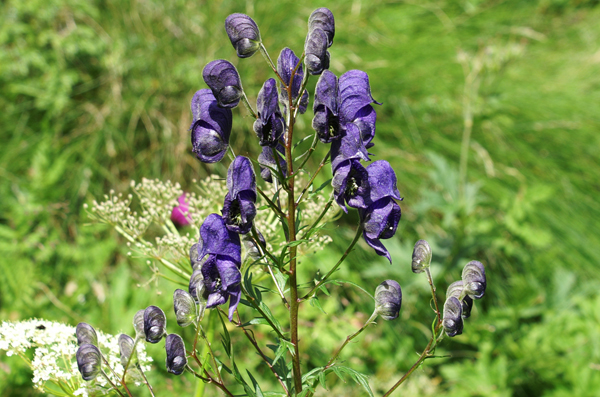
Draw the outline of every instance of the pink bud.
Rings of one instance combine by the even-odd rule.
[[[189,209],[189,205],[186,201],[186,195],[184,192],[178,199],[179,205],[173,208],[171,215],[171,220],[176,226],[181,227],[189,225],[192,220],[188,213]]]

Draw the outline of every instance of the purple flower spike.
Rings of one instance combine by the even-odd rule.
[[[192,100],[193,123],[191,127],[191,131],[192,149],[200,161],[207,163],[213,163],[221,160],[224,156],[229,146],[229,139],[232,127],[232,114],[230,109],[223,108],[219,107],[213,93],[208,89],[203,89],[196,92]]]
[[[275,79],[271,78],[265,82],[258,95],[257,100],[257,105],[258,119],[253,123],[254,130],[259,138],[261,146],[266,146],[275,147],[284,132],[284,126],[285,124],[283,116],[279,108],[277,88]]]
[[[213,260],[207,261],[202,267],[202,274],[204,278],[204,284],[206,288],[205,295],[207,295],[207,300],[206,307],[210,308],[226,303],[229,298],[230,302],[228,317],[231,322],[234,313],[239,303],[241,295],[241,274],[239,270],[239,262],[233,262],[227,257],[218,258],[218,256]]]
[[[200,240],[203,242],[198,245],[198,255],[197,260],[203,264],[217,257],[228,257],[233,261],[237,263],[241,263],[241,247],[240,239],[238,234],[227,229],[224,219],[219,214],[210,214],[205,220],[200,229]]]
[[[322,29],[327,35],[328,41],[327,47],[330,47],[332,44],[335,32],[335,24],[334,17],[332,13],[329,9],[323,7],[317,9],[311,13],[308,21],[309,31],[318,28]]]
[[[305,41],[305,62],[307,70],[311,75],[320,75],[324,70],[329,68],[330,59],[330,55],[327,49],[329,47],[328,42],[328,37],[325,31],[319,28],[316,28],[309,31]]]
[[[259,49],[261,41],[260,33],[257,25],[250,17],[244,14],[236,13],[227,16],[225,23],[225,28],[231,42],[237,52],[238,57],[245,58],[252,56]]]
[[[277,171],[277,164],[273,155],[273,150],[271,147],[265,146],[262,151],[258,158],[258,162],[261,166],[261,176],[267,183],[272,183],[272,169]],[[284,177],[286,174],[287,164],[284,155],[285,151],[284,147],[280,144],[278,144],[276,150],[280,169],[283,173]]]
[[[365,210],[361,211],[361,222],[364,229],[363,236],[368,245],[372,247],[378,255],[386,257],[391,262],[391,257],[385,246],[381,243],[380,239],[386,239],[390,238],[395,234],[401,215],[401,210],[398,204],[390,197],[386,197],[373,203]]]
[[[234,65],[225,60],[216,60],[207,64],[203,70],[203,79],[212,91],[220,107],[227,108],[233,108],[237,106],[243,94],[243,90],[240,77]]]
[[[173,208],[171,215],[171,221],[177,226],[181,227],[189,225],[192,220],[188,213],[189,209],[189,206],[185,199],[186,195],[185,193],[179,196],[178,201],[179,205]]]
[[[369,176],[367,170],[361,165],[359,160],[353,159],[342,162],[336,169],[332,183],[334,190],[334,197],[339,206],[347,213],[346,202],[350,207],[357,208],[367,208],[363,197],[368,196],[369,188]]]
[[[284,48],[279,55],[277,62],[277,71],[282,78],[288,85],[292,77],[292,73],[300,61],[296,56],[292,50],[288,48]],[[302,65],[300,64],[294,76],[292,84],[292,101],[295,101],[299,94],[304,74]],[[302,115],[306,111],[308,104],[308,92],[304,89],[299,105],[299,111]],[[289,104],[289,100],[287,91],[280,82],[279,99],[284,107]]]
[[[248,158],[241,156],[237,156],[230,166],[228,171],[227,184],[229,191],[226,196],[223,211],[223,218],[228,229],[232,232],[244,234],[248,233],[252,226],[252,222],[256,214],[255,201],[256,203],[256,179],[253,167],[251,162]]]
[[[332,72],[325,70],[320,76],[316,86],[315,92],[316,92],[313,106],[314,116],[312,123],[313,127],[317,133],[322,143],[329,143],[339,138],[341,133],[341,127],[339,118],[338,85],[338,79]]]

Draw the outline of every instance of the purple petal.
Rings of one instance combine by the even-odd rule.
[[[357,126],[353,124],[347,124],[344,131],[343,131],[340,139],[333,141],[331,146],[332,170],[335,174],[337,168],[342,161],[353,159],[361,159],[365,161],[370,161],[369,157],[360,135],[360,132]]]
[[[277,63],[277,71],[288,86],[291,79],[293,71],[299,63],[299,59],[290,48],[284,48],[279,55]],[[304,74],[302,64],[300,64],[294,76],[292,87],[292,100],[295,101],[299,94]],[[280,82],[279,100],[284,106],[289,105],[289,100],[287,91]],[[302,115],[305,111],[308,103],[308,92],[305,90],[302,95],[299,106],[299,111]]]
[[[257,110],[259,118],[254,122],[254,130],[259,138],[261,146],[268,146],[275,147],[284,132],[285,121],[279,107],[276,83],[274,79],[270,77],[263,85],[257,97]]]
[[[256,176],[251,162],[247,157],[241,156],[237,156],[231,164],[228,170],[227,183],[227,187],[232,197],[236,198],[240,192],[248,190],[252,192],[254,196],[254,200],[256,200]]]
[[[367,168],[370,190],[369,198],[371,203],[379,200],[385,197],[391,197],[398,200],[402,200],[399,192],[397,188],[397,182],[395,172],[386,160],[379,160],[370,164]]]
[[[192,132],[191,136],[193,151],[200,160],[204,162],[211,163],[219,161],[223,158],[228,147],[232,124],[232,114],[230,109],[226,109],[219,107],[215,98],[211,91],[207,89],[197,91],[192,100],[192,110],[194,121],[191,128]]]
[[[399,205],[389,197],[379,200],[374,203],[361,213],[362,223],[364,229],[363,236],[366,242],[375,250],[378,255],[387,257],[391,264],[391,257],[385,246],[381,243],[380,239],[386,239],[390,238],[395,234],[401,215],[401,211]]]
[[[374,109],[371,105],[367,105],[359,110],[355,115],[353,122],[353,124],[357,125],[360,131],[361,137],[365,146],[367,149],[373,146],[372,140],[373,140],[375,134],[375,130],[376,122],[377,115]]]
[[[241,263],[241,248],[239,236],[237,233],[228,230],[222,217],[217,214],[210,214],[205,220],[200,229],[200,234],[203,244],[199,253],[199,260],[203,259],[205,255],[221,255],[228,256],[237,263]]]
[[[365,72],[358,70],[351,70],[342,75],[339,79],[340,111],[340,117],[346,122],[350,122],[354,121],[357,112],[364,107],[372,103],[381,104],[374,100],[371,93],[368,76]]]
[[[258,156],[258,162],[261,166],[261,177],[267,182],[272,183],[272,172],[270,168],[277,170],[277,165],[274,158],[273,153],[273,148],[266,146]],[[276,150],[278,153],[279,162],[279,166],[284,175],[286,175],[287,164],[283,155],[282,155],[285,151],[284,147],[280,143]]]
[[[235,311],[236,310],[241,298],[241,285],[238,284],[237,286],[233,287],[228,290],[230,298],[230,304],[228,313],[228,317],[231,322]]]
[[[332,184],[336,201],[341,208],[347,213],[346,201],[350,207],[357,208],[366,208],[368,205],[363,198],[368,197],[369,187],[369,176],[366,169],[361,165],[359,160],[347,160],[338,166],[333,177]]]

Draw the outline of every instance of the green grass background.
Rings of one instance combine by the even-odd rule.
[[[443,342],[437,353],[454,357],[430,360],[395,394],[407,396],[596,396],[600,387],[600,199],[600,112],[600,8],[595,0],[505,0],[342,1],[331,2],[160,0],[5,0],[0,6],[0,320],[16,320],[38,317],[75,324],[83,320],[109,333],[131,332],[130,320],[136,311],[153,303],[169,309],[172,286],[167,282],[142,286],[152,275],[144,263],[126,258],[123,238],[105,226],[90,225],[82,205],[112,189],[125,192],[131,179],[151,178],[170,179],[189,188],[192,179],[223,171],[226,165],[203,165],[191,153],[188,130],[191,120],[188,104],[194,92],[203,87],[201,68],[212,59],[225,58],[237,65],[251,101],[270,72],[260,56],[237,60],[222,26],[229,13],[242,12],[253,17],[273,58],[286,46],[302,52],[308,15],[315,7],[328,6],[336,17],[336,34],[331,51],[331,70],[338,75],[355,67],[368,72],[374,97],[384,105],[378,108],[375,159],[387,159],[396,170],[404,214],[395,238],[385,242],[395,260],[391,266],[361,242],[339,274],[372,290],[385,278],[398,279],[405,297],[399,321],[380,323],[343,352],[347,364],[369,375],[373,390],[380,396],[411,366],[426,343],[431,316],[426,278],[410,273],[410,256],[415,240],[425,237],[435,250],[433,270],[441,294],[467,261],[477,259],[486,264],[488,292],[466,324],[464,335]],[[326,316],[306,304],[302,307],[303,359],[304,369],[325,364],[331,349],[361,325],[372,312],[372,303],[353,287],[332,287],[332,298],[321,300]],[[317,269],[327,270],[352,240],[356,215],[350,215],[331,228],[335,243],[303,264],[301,277],[308,281]],[[0,395],[32,395],[30,374],[17,359],[0,354]],[[149,376],[161,395],[174,392],[192,396],[196,386],[193,377],[166,377],[161,349],[153,349],[156,366]],[[236,110],[231,142],[237,153],[258,154],[258,146],[246,111]],[[362,395],[359,388],[329,376],[330,395]],[[266,389],[275,388],[264,368],[257,369]],[[309,133],[310,111],[301,120],[301,135]],[[257,364],[252,352],[246,359],[250,368]],[[240,340],[240,353],[249,350]],[[208,387],[206,395],[219,395]]]

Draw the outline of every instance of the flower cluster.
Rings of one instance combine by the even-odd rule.
[[[24,357],[27,350],[34,350],[33,359],[30,363],[33,373],[33,381],[35,388],[43,392],[48,392],[48,383],[54,384],[67,389],[74,395],[103,395],[111,393],[106,379],[100,378],[95,382],[81,382],[79,377],[78,364],[76,358],[77,346],[76,327],[40,319],[31,319],[19,322],[3,322],[0,326],[0,350],[6,351],[7,356],[18,355]],[[104,354],[106,359],[118,375],[123,373],[123,367],[120,363],[118,338],[101,332],[95,333],[94,341]],[[137,356],[140,367],[144,372],[150,371],[151,358],[147,356],[144,345],[138,345],[136,351]],[[129,374],[131,380],[138,386],[143,382],[139,371],[134,371]],[[111,382],[119,381],[113,373],[108,374]]]

